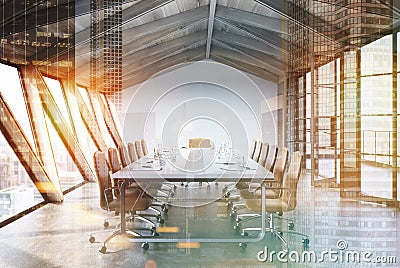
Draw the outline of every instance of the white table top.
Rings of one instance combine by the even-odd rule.
[[[238,159],[243,163],[243,158],[236,155],[219,157],[213,149],[181,149],[176,153],[171,155],[167,152],[164,166],[160,166],[159,160],[155,160],[151,155],[138,160],[112,175],[114,179],[132,179],[139,180],[143,179],[147,180],[152,179],[162,181],[180,182],[185,181],[211,181],[215,180],[222,181],[238,181],[239,179],[243,181],[254,181],[271,180],[274,178],[272,173],[267,170],[254,161],[246,158],[244,166],[239,164]]]

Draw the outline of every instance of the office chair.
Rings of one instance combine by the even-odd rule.
[[[118,147],[118,151],[120,156],[121,163],[123,168],[127,166],[131,163],[131,160],[128,153],[126,146],[122,144],[121,143]]]
[[[261,166],[265,166],[266,159],[268,154],[269,149],[269,145],[266,141],[265,143],[262,143],[260,155],[258,161],[258,162]]]
[[[309,245],[309,239],[307,235],[299,232],[291,231],[293,230],[284,231],[277,228],[274,223],[274,214],[281,214],[295,210],[297,203],[297,189],[301,171],[302,155],[299,151],[293,153],[288,170],[285,172],[281,186],[276,187],[276,190],[280,190],[282,193],[279,197],[274,199],[266,198],[265,202],[266,206],[266,210],[269,214],[268,220],[270,225],[266,229],[266,230],[276,235],[283,243],[286,249],[288,249],[288,242],[283,238],[283,233],[301,236],[303,237],[302,242],[305,247]],[[261,192],[257,191],[251,199],[246,199],[246,205],[249,210],[262,213],[261,209],[262,203],[261,196]],[[244,236],[248,236],[249,232],[262,231],[259,227],[254,228],[250,227],[243,229],[241,235]],[[245,248],[247,244],[243,243],[239,245],[243,248]]]
[[[132,163],[138,160],[138,157],[136,151],[135,145],[133,143],[129,142],[128,145],[128,152],[130,157],[131,163]]]
[[[108,153],[109,165],[110,163],[112,173],[116,173],[118,171],[122,169],[117,149],[113,148],[108,148]]]
[[[279,197],[282,191],[278,190],[277,191],[276,187],[280,187],[283,179],[287,163],[288,157],[288,152],[287,148],[278,148],[276,159],[274,166],[273,172],[274,176],[274,181],[272,185],[272,183],[268,183],[266,191],[266,198],[270,199],[274,199]],[[240,190],[240,197],[245,200],[253,198],[255,191],[261,190],[261,182],[257,182],[253,183],[250,183],[247,189]],[[243,214],[239,215],[236,215],[236,224],[234,228],[238,233],[240,227],[240,223],[251,220],[260,216],[259,214]],[[235,212],[239,211],[238,210],[238,206],[235,206]],[[275,183],[275,187],[271,186]],[[239,207],[243,209],[243,206]],[[270,189],[274,187],[275,189]],[[231,216],[235,216],[234,214]],[[244,220],[244,218],[248,218]]]
[[[136,140],[135,142],[135,146],[136,152],[138,159],[140,159],[144,157],[143,151],[141,147],[141,143],[140,142]]]
[[[259,183],[253,184],[255,183],[241,182],[236,183],[236,187],[239,191],[239,195],[234,198],[238,199],[251,196],[253,191],[258,187],[261,185]],[[274,145],[268,147],[268,153],[264,165],[265,168],[273,173],[273,167],[275,167],[275,162],[277,158],[278,146]],[[229,215],[234,221],[237,217],[237,212],[242,209],[246,208],[246,204],[242,202],[234,204],[232,203],[228,204],[228,206],[231,210]],[[269,197],[276,194],[271,190],[266,189],[266,196]],[[285,159],[284,157],[280,159]]]
[[[264,166],[266,169],[272,172],[273,172],[274,167],[276,160],[278,150],[278,146],[277,145],[273,145],[272,147],[271,145],[268,151],[268,154],[266,158],[266,160]]]
[[[254,152],[256,147],[257,141],[255,140],[253,140],[249,149],[249,158],[252,159],[254,155]]]
[[[147,144],[145,139],[141,139],[141,145],[144,157],[145,156],[148,154],[148,149]]]
[[[115,188],[111,183],[111,179],[105,153],[98,151],[94,154],[95,171],[97,176],[100,195],[99,202],[100,200],[100,207],[104,210],[120,213],[120,204],[121,200],[117,197],[115,197],[112,190]],[[145,211],[151,206],[152,198],[144,193],[141,189],[129,186],[130,194],[125,197],[125,211],[130,213],[129,221],[133,221],[136,219],[143,219],[143,215],[137,213],[140,211]],[[127,234],[137,237],[153,237],[158,235],[155,231],[155,225],[150,228],[136,227],[127,230]],[[106,247],[106,243],[116,236],[121,234],[117,224],[117,229],[107,231],[113,231],[111,235],[105,240],[99,250],[101,253],[105,253],[107,249]],[[89,242],[94,244],[95,240],[94,233],[90,234]],[[145,231],[151,233],[147,236],[142,235],[137,231]],[[142,249],[148,249],[148,243],[142,243]]]

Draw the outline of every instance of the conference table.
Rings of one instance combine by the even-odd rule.
[[[265,182],[273,182],[274,178],[273,174],[253,160],[232,152],[223,154],[212,149],[194,149],[183,148],[172,150],[165,150],[159,155],[148,155],[134,162],[112,175],[113,179],[121,182],[120,196],[121,204],[120,214],[121,218],[120,230],[120,234],[125,235],[126,231],[125,204],[125,188],[134,181],[138,184],[146,191],[152,183],[197,183],[194,185],[201,185],[202,183],[217,182],[231,183],[232,187],[240,180],[242,182],[256,182],[260,183],[262,196],[262,212],[265,211]],[[254,242],[262,240],[265,234],[265,221],[266,217],[265,212],[261,216],[261,231],[258,237],[211,238],[191,238],[189,242]],[[135,238],[134,242],[187,242],[188,238],[164,238],[160,236],[152,238]],[[190,204],[200,205],[211,200],[197,199],[196,198],[197,189],[188,187],[185,189],[191,192],[190,197],[186,196],[187,199],[193,199],[197,202],[191,203],[193,200],[186,200]],[[169,206],[174,206],[179,207],[182,200],[178,198],[174,201],[173,197],[169,202]],[[227,189],[226,188],[220,192],[221,198]],[[210,199],[215,200],[215,196]]]

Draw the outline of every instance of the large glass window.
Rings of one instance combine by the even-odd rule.
[[[388,35],[365,46],[361,50],[361,157],[362,161],[361,170],[361,191],[372,196],[387,198],[392,199],[392,161],[393,157],[392,138],[393,129],[392,118],[392,65],[392,35]]]
[[[43,201],[43,199],[24,168],[1,132],[0,133],[0,222],[5,220]],[[34,142],[33,135],[30,126],[28,115],[18,72],[16,68],[0,64],[0,91],[5,101],[12,110],[13,114],[33,148]]]
[[[100,100],[96,97],[92,97],[91,101],[92,100],[94,111],[95,112],[98,124],[107,147],[114,147],[116,146],[107,127],[105,122],[103,113],[102,112],[101,105],[99,102]]]
[[[63,190],[66,190],[79,183],[83,180],[82,176],[77,168],[70,155],[63,143],[61,139],[47,114],[45,114],[46,120],[47,125],[49,133],[54,156],[57,167],[58,174],[60,179],[60,183]],[[66,102],[65,103],[64,93],[59,81],[45,77],[45,81],[54,99],[64,118],[72,131],[72,127]]]

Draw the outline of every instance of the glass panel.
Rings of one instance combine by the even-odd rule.
[[[69,153],[65,147],[51,121],[46,112],[45,115],[46,121],[51,143],[54,154],[54,158],[56,163],[61,187],[64,191],[79,183],[83,181],[82,175],[80,173],[72,159]]]
[[[105,96],[104,94],[100,94],[101,97],[104,102],[110,109],[111,115],[115,124],[117,130],[120,135],[123,133],[119,118],[117,112],[117,111],[113,102],[108,100]]]
[[[54,99],[64,118],[67,122],[70,128],[71,129],[72,129],[70,117],[67,106],[65,101],[63,89],[62,89],[60,84],[58,80],[52,79],[47,77],[43,77],[45,81],[45,82],[49,89]]]
[[[392,73],[392,35],[388,35],[369,44],[361,48],[361,74],[362,76],[366,75],[388,73]]]
[[[22,165],[19,161],[14,152],[0,131],[0,222],[5,220],[43,201],[43,199]]]
[[[104,140],[108,148],[109,147],[115,147],[115,145],[106,125],[99,101],[98,98],[94,97],[93,96],[92,101],[95,114],[96,112],[96,117]]]
[[[94,167],[93,156],[97,149],[84,124],[82,117],[81,117],[77,100],[74,95],[70,90],[66,92],[73,122],[75,128],[76,136],[80,138],[78,140],[87,161],[94,171]]]
[[[361,150],[362,156],[361,188],[362,192],[373,196],[392,199],[392,193],[392,146],[392,75],[376,75],[375,76],[361,77]],[[392,64],[391,36],[387,36],[363,48],[361,56],[362,64],[361,66],[362,74],[379,74],[385,72],[391,72]]]
[[[0,91],[3,96],[9,107],[14,108],[18,107],[18,109],[13,109],[12,111],[16,119],[20,125],[29,141],[34,149],[34,140],[32,130],[31,128],[25,101],[17,68],[1,64],[0,65]]]
[[[90,97],[89,99],[88,93],[86,89],[78,86],[77,89],[78,87],[79,92],[83,99],[89,111],[92,115],[94,117],[92,106],[90,102]]]

